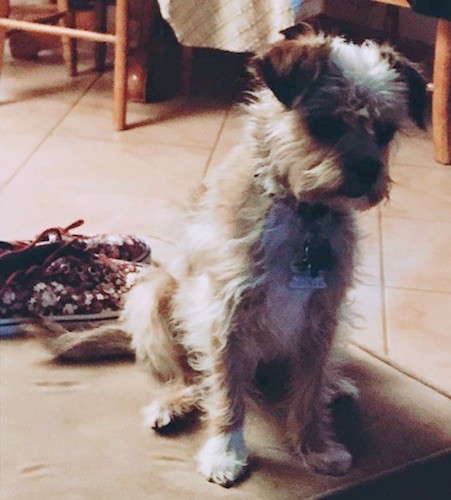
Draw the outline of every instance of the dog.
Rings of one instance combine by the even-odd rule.
[[[123,316],[138,356],[165,385],[162,391],[144,412],[147,426],[160,430],[200,408],[205,412],[211,436],[198,454],[199,471],[210,481],[227,487],[243,475],[248,459],[243,433],[247,399],[255,384],[255,375],[260,366],[282,360],[288,368],[289,380],[284,402],[286,406],[286,434],[293,450],[317,472],[335,475],[346,474],[353,460],[348,449],[334,437],[330,405],[338,396],[356,393],[354,384],[340,374],[338,330],[345,307],[346,292],[353,285],[357,243],[355,213],[373,207],[388,197],[391,182],[388,170],[388,149],[396,132],[412,121],[423,129],[427,85],[415,66],[391,48],[368,41],[360,45],[305,29],[299,37],[278,42],[252,61],[258,85],[247,107],[247,126],[243,147],[227,162],[210,172],[195,195],[185,225],[179,261],[171,272],[155,266],[130,293]]]
[[[288,373],[287,386],[280,403],[286,408],[286,435],[291,448],[303,462],[321,474],[344,475],[353,463],[351,453],[336,437],[330,406],[338,397],[356,394],[355,383],[341,374],[339,330],[346,311],[346,293],[354,283],[358,240],[355,216],[388,198],[391,182],[388,169],[389,147],[397,131],[413,123],[423,129],[427,85],[415,66],[389,46],[368,41],[360,45],[304,28],[301,34],[275,43],[251,62],[256,84],[246,107],[246,128],[241,145],[226,163],[212,170],[196,192],[186,217],[179,255],[171,270],[154,264],[130,291],[121,318],[120,328],[131,336],[136,355],[164,385],[144,412],[146,426],[161,431],[201,409],[208,423],[210,436],[198,454],[198,470],[211,482],[230,487],[245,473],[248,459],[243,430],[247,405],[255,391],[257,373],[274,362],[283,365]]]

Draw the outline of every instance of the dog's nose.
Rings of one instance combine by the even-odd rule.
[[[344,189],[346,194],[351,197],[359,197],[368,193],[370,189],[376,181],[382,169],[382,164],[379,160],[372,158],[363,158],[361,159],[355,159],[345,164],[345,174]]]

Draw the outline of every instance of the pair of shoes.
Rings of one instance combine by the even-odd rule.
[[[66,328],[78,327],[83,323],[89,322],[110,321],[118,317],[124,294],[128,291],[139,276],[146,262],[150,261],[150,246],[144,239],[133,236],[102,235],[90,236],[72,234],[70,231],[81,225],[84,221],[78,221],[65,228],[51,228],[44,231],[33,240],[27,241],[0,242],[0,336],[10,336],[21,332],[23,324],[38,318],[64,323]]]

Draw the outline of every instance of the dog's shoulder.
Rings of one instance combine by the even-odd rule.
[[[199,202],[199,208],[227,210],[234,210],[248,203],[252,197],[255,189],[255,175],[254,162],[249,148],[243,145],[237,147],[220,163],[211,167],[208,171],[204,179],[197,196]]]
[[[254,171],[254,163],[252,156],[251,149],[244,144],[240,144],[240,145],[231,150],[221,162],[214,164],[209,168],[205,177],[205,185],[214,187],[212,185],[223,186],[228,189],[232,183],[242,183],[243,180],[252,178]]]

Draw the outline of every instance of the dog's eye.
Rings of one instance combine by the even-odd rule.
[[[386,146],[393,138],[396,131],[396,127],[394,124],[386,123],[376,123],[374,129],[377,144],[380,146]]]
[[[307,121],[308,128],[311,135],[320,141],[328,143],[338,141],[346,131],[346,124],[339,119],[330,117],[310,117]]]

